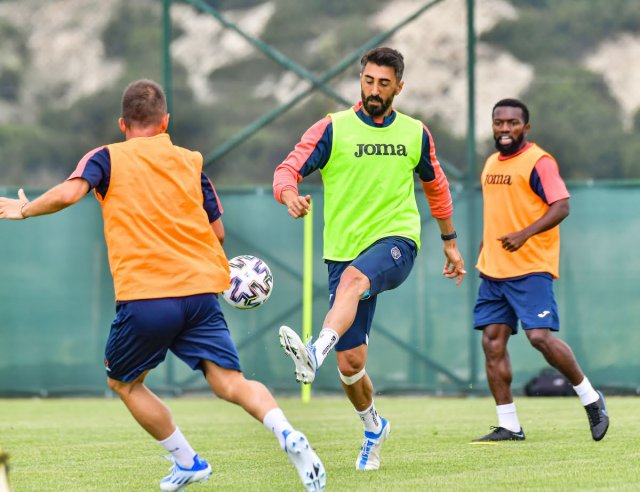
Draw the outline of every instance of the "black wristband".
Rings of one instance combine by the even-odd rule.
[[[457,233],[455,231],[452,233],[447,235],[441,234],[441,238],[443,241],[447,241],[458,238],[457,237]]]

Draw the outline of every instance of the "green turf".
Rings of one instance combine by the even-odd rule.
[[[526,441],[474,446],[468,441],[489,432],[489,426],[496,423],[493,402],[487,398],[377,398],[377,408],[392,422],[391,436],[382,449],[382,468],[376,472],[355,472],[354,464],[362,433],[359,421],[344,398],[317,398],[307,405],[296,399],[279,399],[291,422],[305,433],[326,465],[329,491],[450,491],[515,490],[556,491],[577,490],[640,491],[640,398],[609,397],[607,401],[613,424],[604,440],[598,443],[591,440],[586,415],[577,398],[517,398],[518,413],[527,436]],[[118,399],[35,399],[31,400],[0,400],[0,446],[11,454],[11,479],[14,491],[158,491],[158,481],[166,473],[169,463],[161,459],[162,449],[138,427]],[[208,484],[189,487],[193,492],[212,490],[247,491],[302,491],[295,471],[271,434],[237,407],[218,400],[206,398],[167,399],[176,421],[197,451],[211,463],[215,473]]]

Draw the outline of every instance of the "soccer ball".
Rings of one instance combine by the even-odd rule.
[[[222,293],[223,299],[232,306],[239,309],[252,309],[260,306],[266,302],[270,296],[273,288],[273,277],[270,269],[264,261],[254,256],[246,255],[241,255],[229,260],[231,283],[230,287]]]

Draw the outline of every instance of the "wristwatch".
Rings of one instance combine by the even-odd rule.
[[[455,231],[452,233],[447,235],[443,234],[441,234],[441,238],[443,241],[447,241],[458,238],[457,237],[457,233]]]

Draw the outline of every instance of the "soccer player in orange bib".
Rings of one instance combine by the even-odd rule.
[[[168,349],[193,369],[202,371],[211,389],[218,397],[239,405],[273,432],[295,466],[306,490],[324,490],[326,478],[323,465],[303,434],[292,427],[263,383],[245,379],[241,371],[238,355],[216,295],[229,287],[230,278],[228,262],[222,247],[224,232],[221,216],[223,211],[212,183],[202,171],[202,154],[175,146],[166,132],[169,123],[165,94],[159,85],[149,80],[137,80],[124,90],[120,126],[126,141],[99,147],[86,154],[68,179],[31,202],[20,189],[18,199],[0,198],[0,219],[23,219],[57,212],[77,202],[92,189],[101,205],[109,260],[115,288],[116,312],[105,350],[105,363],[109,387],[116,392],[139,424],[170,454],[171,473],[160,482],[161,491],[183,490],[189,484],[207,479],[212,473],[211,466],[195,452],[174,422],[169,408],[143,384],[147,374],[164,360]]]
[[[560,241],[559,225],[569,214],[569,195],[554,158],[534,143],[526,141],[530,128],[528,107],[517,99],[503,99],[495,104],[492,114],[493,134],[497,151],[487,159],[481,178],[484,207],[484,224],[482,245],[477,265],[482,279],[474,311],[474,328],[481,330],[488,384],[497,405],[498,426],[492,428],[492,432],[474,441],[525,440],[525,435],[518,419],[511,389],[512,371],[507,346],[510,335],[517,334],[519,322],[531,344],[542,353],[547,362],[562,373],[571,383],[586,410],[593,439],[599,442],[607,432],[609,419],[602,393],[594,389],[582,371],[569,346],[552,333],[559,331],[559,318],[552,285],[553,280],[558,278]]]

